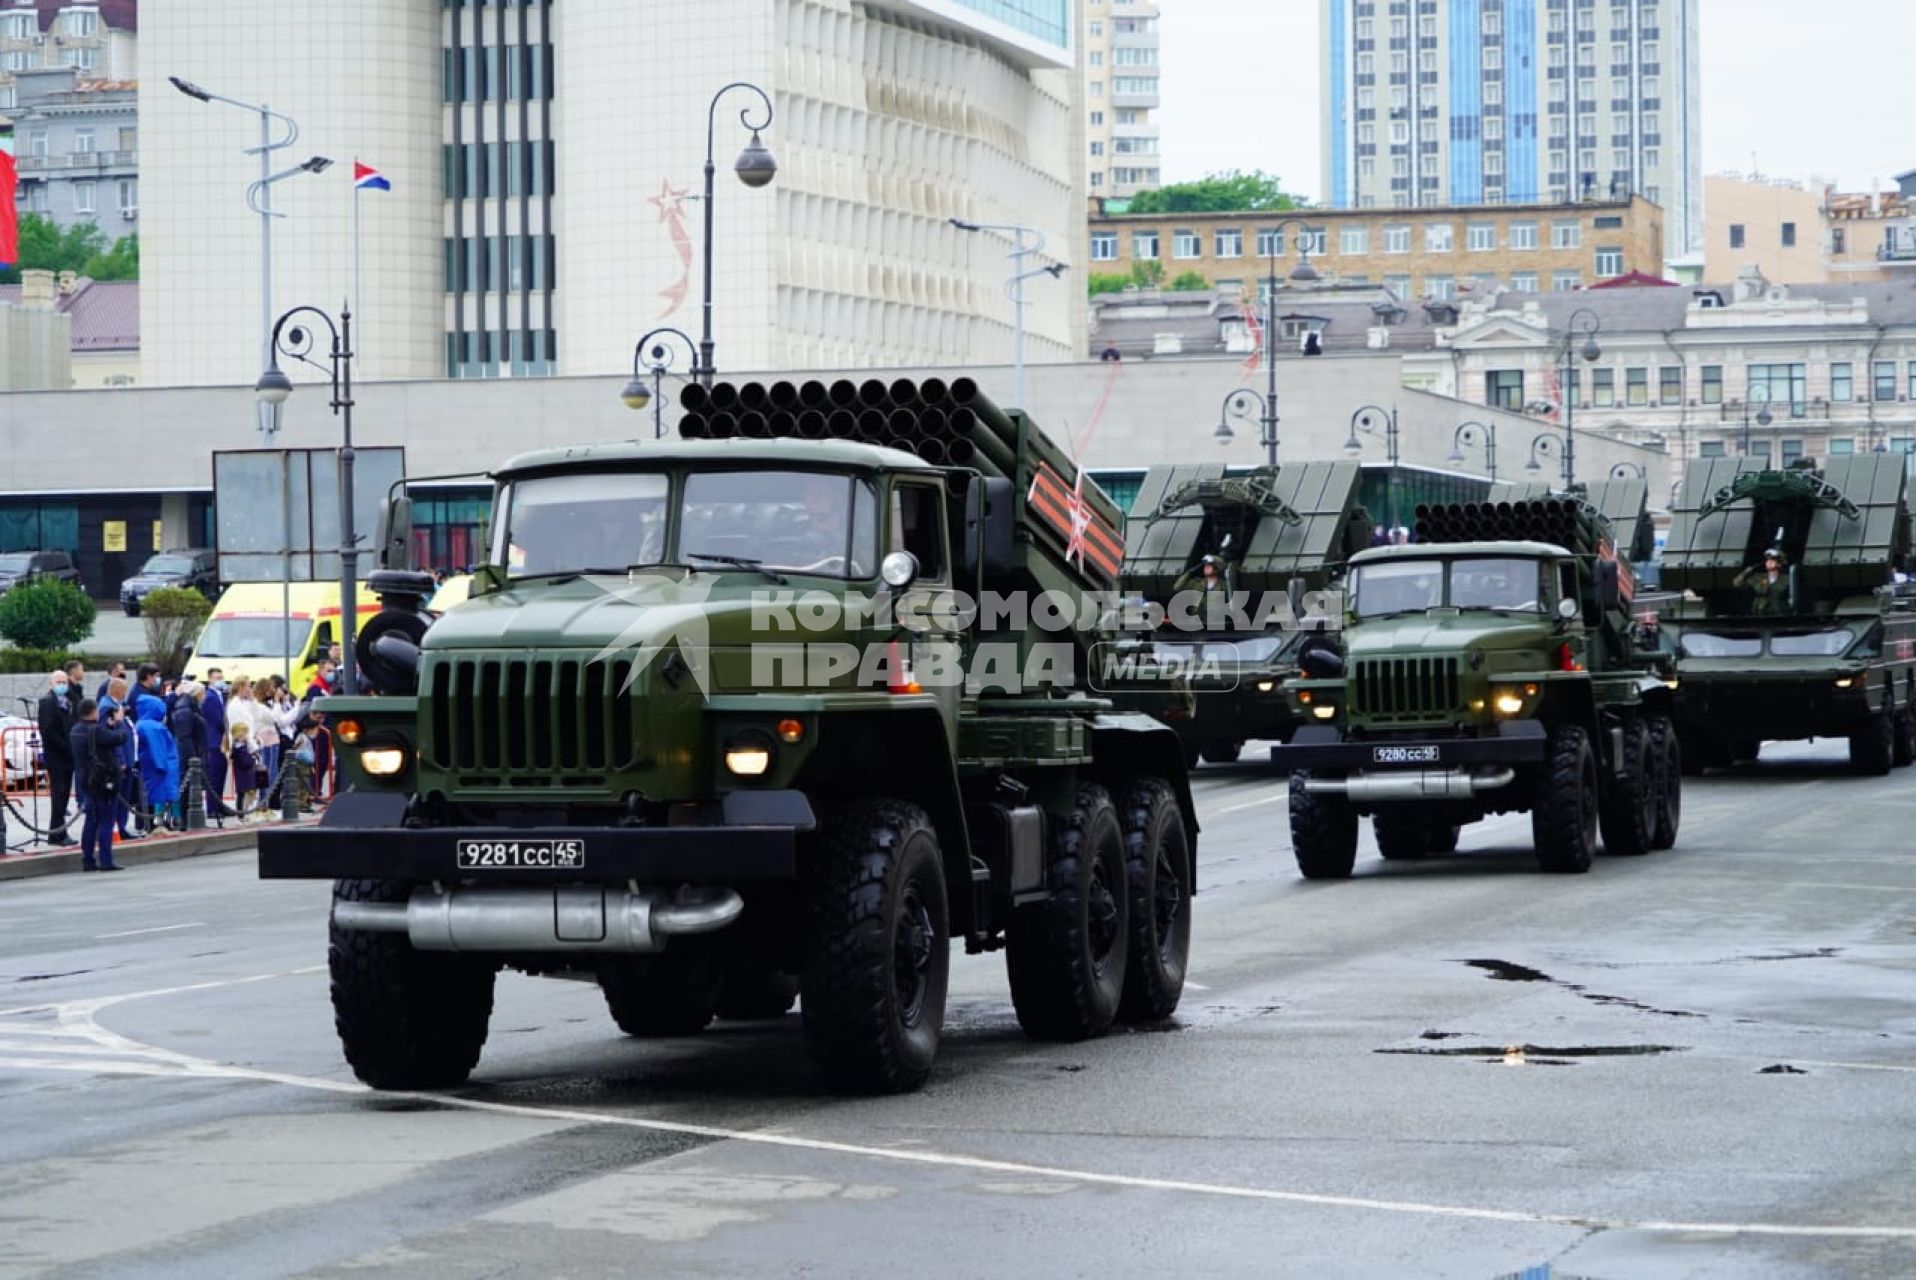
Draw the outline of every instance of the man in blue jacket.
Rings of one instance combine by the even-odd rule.
[[[98,709],[103,722],[119,712],[119,723],[127,731],[115,754],[122,772],[115,791],[114,822],[120,838],[127,841],[138,837],[128,828],[137,802],[139,785],[137,741],[134,734],[127,680],[123,677],[113,677],[108,681],[106,697],[98,700]]]
[[[234,812],[224,803],[223,794],[227,780],[227,758],[225,754],[227,727],[224,698],[226,685],[221,668],[210,668],[200,709],[206,732],[205,763],[206,811],[209,816],[224,818]]]
[[[117,707],[103,719],[96,699],[83,699],[70,738],[83,814],[81,845],[84,871],[116,871],[121,869],[111,855],[122,770],[119,754],[131,736]]]

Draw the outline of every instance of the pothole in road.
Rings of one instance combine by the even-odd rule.
[[[1537,969],[1498,959],[1469,959],[1462,961],[1466,966],[1481,970],[1493,980],[1519,982],[1538,982],[1561,988],[1593,1003],[1626,1008],[1659,1016],[1683,1018],[1701,1018],[1706,1015],[1694,1012],[1657,1007],[1630,998],[1588,991],[1583,985],[1558,980]]]

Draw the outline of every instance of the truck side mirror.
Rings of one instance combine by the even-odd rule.
[[[1014,482],[1006,477],[983,477],[985,509],[982,544],[982,558],[986,574],[994,577],[1011,572],[1017,556],[1017,506]]]
[[[963,496],[963,525],[959,542],[959,582],[974,582],[983,569],[984,540],[987,502],[984,477],[976,474],[969,476]]]
[[[384,506],[380,515],[378,536],[379,540],[378,562],[382,568],[392,570],[408,570],[414,567],[411,563],[413,522],[411,498],[402,493],[389,499]]]
[[[1622,603],[1619,567],[1617,560],[1597,559],[1594,569],[1594,583],[1599,608],[1606,611],[1620,608]]]

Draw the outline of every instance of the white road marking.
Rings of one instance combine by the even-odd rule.
[[[1733,1235],[1804,1238],[1916,1240],[1916,1227],[1762,1223],[1640,1221],[1373,1198],[1108,1173],[901,1147],[880,1147],[776,1133],[482,1100],[437,1093],[393,1091],[380,1095],[481,1112],[627,1128],[763,1146],[1020,1177],[1245,1200],[1444,1218],[1665,1234]],[[185,992],[240,985],[319,971],[323,965],[304,969],[34,1007],[31,1012],[55,1012],[62,1030],[125,1057],[58,1061],[0,1057],[0,1066],[75,1071],[92,1069],[133,1076],[179,1075],[258,1081],[341,1094],[373,1094],[365,1085],[219,1064],[132,1041],[96,1024],[95,1014],[111,1005]]]
[[[180,924],[131,930],[95,935],[95,940],[105,940],[155,934],[204,927],[204,922],[191,922]]]
[[[1785,1058],[1781,1060],[1794,1065],[1826,1067],[1838,1069],[1908,1073],[1916,1073],[1916,1065],[1881,1064],[1852,1062],[1827,1061],[1793,1058]]]

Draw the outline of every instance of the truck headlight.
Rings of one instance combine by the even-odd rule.
[[[1854,683],[1853,677],[1839,677],[1834,680],[1835,687],[1839,689],[1849,689]]]
[[[1492,702],[1493,708],[1498,715],[1509,717],[1519,715],[1524,708],[1525,700],[1522,695],[1513,691],[1502,691],[1495,695]]]
[[[1337,710],[1334,704],[1318,703],[1310,708],[1315,718],[1319,720],[1329,720],[1335,717]]]
[[[1256,688],[1258,692],[1267,694],[1273,692],[1276,687],[1276,682],[1271,680],[1265,680],[1256,682]]]
[[[399,746],[367,747],[361,751],[359,758],[361,766],[368,775],[376,777],[392,777],[404,772],[408,762],[407,749]]]
[[[769,742],[754,733],[733,738],[724,748],[723,759],[726,769],[735,776],[753,778],[762,776],[768,772],[772,761],[772,748]]]

